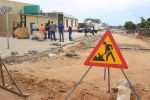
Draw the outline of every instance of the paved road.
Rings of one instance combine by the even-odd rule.
[[[0,37],[0,54],[1,56],[4,55],[10,54],[10,52],[18,51],[20,53],[25,53],[31,50],[44,51],[52,47],[53,46],[49,44],[52,43],[54,43],[49,40],[43,41],[39,41],[28,39],[22,39],[10,38],[10,49],[7,49],[7,38],[5,37]],[[136,47],[141,48],[139,47],[146,48],[150,48],[150,44],[146,42],[132,37],[119,34],[113,34],[113,35],[115,39],[118,44],[124,47]],[[64,33],[65,41],[66,42],[61,42],[61,44],[65,44],[70,43],[69,39],[68,38],[68,33]],[[75,33],[74,31],[73,36],[73,38],[76,38],[84,36],[84,33]],[[56,33],[56,37],[59,38],[58,33]],[[103,32],[99,32],[99,34],[105,33]],[[60,41],[58,40],[54,42],[56,42],[56,43]],[[87,35],[91,35],[90,33]]]
[[[51,47],[50,43],[53,43],[54,41],[53,42],[49,40],[43,41],[39,41],[28,39],[20,39],[12,38],[8,39],[10,40],[10,49],[7,49],[7,38],[5,37],[0,37],[0,55],[10,54],[10,52],[13,52],[18,51],[20,53],[24,53],[30,50],[44,51],[45,50]],[[65,42],[61,42],[61,44],[65,44],[70,43],[68,33],[64,33],[64,37],[65,41],[64,39]],[[77,38],[79,37],[84,36],[84,33],[79,33],[73,32],[72,36],[73,38]],[[56,38],[59,39],[58,33],[56,33]],[[59,40],[58,40],[54,42],[59,42]]]

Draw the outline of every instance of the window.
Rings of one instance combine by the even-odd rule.
[[[68,19],[66,19],[66,26],[68,29]]]
[[[75,27],[77,27],[77,20],[75,20]]]
[[[73,20],[71,20],[71,27],[73,27]]]

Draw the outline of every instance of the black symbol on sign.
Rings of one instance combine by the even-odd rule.
[[[102,56],[99,52],[97,57],[96,55],[93,59],[93,61],[105,61],[103,57],[105,54],[106,56],[106,60],[107,62],[110,55],[115,63],[115,59],[112,52],[113,48],[111,44],[107,44],[106,42],[103,42],[103,45],[105,45],[105,52]]]
[[[108,61],[108,58],[110,55],[115,63],[115,59],[112,52],[113,48],[111,44],[107,44],[106,42],[103,42],[103,45],[105,45],[105,53],[104,53],[106,56],[106,61]]]
[[[103,54],[102,56],[99,52],[97,57],[96,55],[93,59],[93,61],[105,61],[103,57]]]

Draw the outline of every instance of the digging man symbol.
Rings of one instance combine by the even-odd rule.
[[[103,45],[105,45],[105,51],[103,55],[101,55],[98,51],[98,56],[95,56],[93,59],[93,61],[105,61],[103,57],[105,54],[106,56],[106,61],[108,61],[108,57],[109,59],[110,55],[115,63],[115,59],[113,53],[112,54],[113,46],[110,44],[105,43],[107,42],[103,42]]]
[[[112,53],[113,48],[111,44],[108,44],[105,42],[102,43],[105,45],[105,53],[104,53],[106,56],[106,61],[108,61],[108,57],[111,55],[112,58],[115,63],[115,59]]]

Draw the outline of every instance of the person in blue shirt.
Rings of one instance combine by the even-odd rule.
[[[58,24],[59,36],[59,42],[64,42],[64,26],[61,20],[59,26]]]
[[[69,40],[72,41],[73,41],[72,36],[72,27],[70,25],[68,28],[69,36]]]

